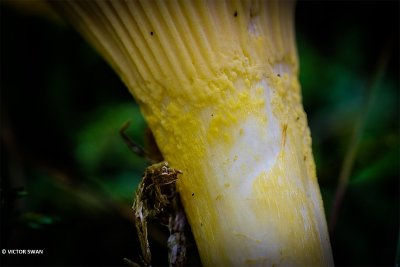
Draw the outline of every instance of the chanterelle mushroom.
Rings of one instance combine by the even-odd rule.
[[[292,1],[121,1],[56,1],[52,3],[103,55],[121,77],[139,104],[165,159],[174,167],[183,171],[177,185],[204,265],[211,266],[281,265],[288,266],[332,266],[333,262],[322,202],[315,172],[310,135],[302,105],[298,74],[298,63],[295,46]]]

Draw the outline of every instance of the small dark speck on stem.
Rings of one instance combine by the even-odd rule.
[[[236,10],[234,13],[234,17],[237,17],[238,16],[238,12]]]
[[[276,75],[279,77],[281,77],[281,75],[279,74]]]
[[[297,117],[296,119],[298,122],[299,118],[299,117]]]
[[[192,196],[194,196],[194,193],[192,193]]]
[[[153,30],[152,32],[151,30],[150,35],[153,36],[154,34]]]
[[[202,225],[204,224],[200,223],[201,226],[204,226]]]

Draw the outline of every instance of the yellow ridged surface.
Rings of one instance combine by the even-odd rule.
[[[293,14],[293,2],[289,1],[94,1],[58,2],[53,5],[80,30],[116,70],[140,105],[165,159],[174,167],[183,171],[178,185],[203,263],[208,266],[242,266],[246,265],[267,266],[281,265],[314,266],[328,266],[333,265],[322,202],[315,173],[315,168],[311,150],[311,140],[305,114],[302,107],[300,89],[297,78],[298,68],[294,37]]]

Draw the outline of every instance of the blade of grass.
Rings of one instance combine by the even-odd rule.
[[[383,48],[371,80],[367,89],[367,95],[363,106],[361,107],[359,115],[354,126],[347,151],[339,174],[338,185],[334,197],[333,205],[328,227],[331,237],[333,236],[334,229],[337,223],[338,217],[349,182],[349,178],[353,168],[354,162],[356,158],[359,146],[363,133],[367,117],[370,110],[374,103],[377,89],[378,89],[384,75],[386,67],[388,62],[391,49],[391,42],[387,42]]]

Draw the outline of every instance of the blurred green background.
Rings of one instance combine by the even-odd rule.
[[[122,258],[126,257],[138,261],[138,246],[130,208],[133,200],[133,193],[147,164],[144,160],[130,152],[118,134],[120,126],[129,119],[132,123],[128,133],[139,144],[144,145],[146,125],[134,101],[119,79],[105,62],[71,28],[50,17],[37,16],[2,4],[0,9],[1,45],[1,249],[44,249],[44,255],[29,256],[1,255],[1,265],[77,265],[124,266]],[[300,80],[302,84],[304,107],[307,112],[313,140],[313,150],[328,221],[332,219],[332,205],[345,158],[349,161],[348,182],[342,204],[338,210],[331,239],[336,266],[394,265],[399,234],[399,7],[398,1],[364,2],[320,2],[298,1],[296,12],[298,50],[301,66]],[[163,245],[167,232],[161,228],[153,229],[153,240],[156,266],[167,264],[167,253]]]

